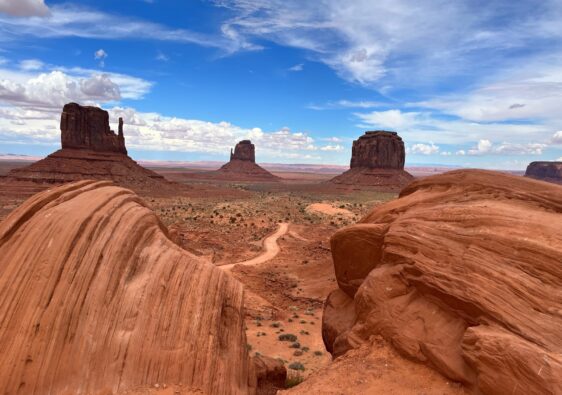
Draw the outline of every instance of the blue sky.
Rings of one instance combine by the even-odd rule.
[[[521,170],[532,160],[555,160],[562,157],[562,0],[525,1],[361,0],[317,0],[194,0],[186,1],[142,0],[99,1],[0,0],[0,153],[46,155],[60,146],[58,122],[62,105],[70,101],[98,105],[109,111],[113,124],[120,115],[125,118],[125,136],[130,153],[136,159],[191,160],[222,160],[228,157],[229,147],[245,137],[255,142],[258,162],[348,164],[352,141],[368,129],[397,130],[407,145],[407,164],[437,164]]]

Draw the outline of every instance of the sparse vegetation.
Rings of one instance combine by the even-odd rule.
[[[287,388],[291,388],[296,386],[304,381],[304,377],[303,376],[299,374],[294,374],[296,375],[291,375],[287,377],[285,384],[286,389]]]
[[[293,334],[288,333],[284,333],[284,334],[279,335],[278,339],[281,341],[285,341],[296,342],[297,338],[297,336]]]
[[[298,370],[303,371],[305,370],[305,366],[300,362],[293,362],[287,366],[289,367],[287,368],[294,370]]]

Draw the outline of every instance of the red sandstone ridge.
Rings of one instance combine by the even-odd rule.
[[[108,112],[96,107],[81,106],[75,103],[69,103],[64,106],[60,124],[62,149],[51,154],[44,159],[25,167],[12,170],[8,175],[8,181],[24,182],[29,181],[37,183],[51,183],[55,184],[87,179],[106,179],[114,181],[118,184],[138,191],[159,193],[176,189],[180,186],[167,181],[160,175],[139,165],[128,156],[123,133],[123,120],[119,119],[118,135],[110,130]]]
[[[154,213],[132,191],[118,187],[106,181],[82,181],[57,187],[33,196],[0,223],[0,385],[0,393],[7,394],[145,394],[147,388],[178,388],[177,393],[232,394],[253,394],[257,378],[247,353],[244,323],[242,285],[228,274],[182,249],[168,239],[165,228]],[[268,372],[260,364],[262,377]]]
[[[377,207],[357,224],[340,230],[330,240],[339,289],[331,293],[325,305],[323,332],[325,344],[335,357],[346,353],[352,349],[368,346],[373,337],[382,336],[404,356],[429,365],[451,380],[461,382],[475,393],[494,394],[562,394],[562,289],[562,187],[530,179],[490,171],[458,170],[413,182],[400,193],[399,199]]]
[[[529,164],[526,170],[525,176],[550,182],[555,183],[562,184],[562,162],[550,161],[536,161]]]
[[[280,181],[280,178],[272,174],[255,163],[255,147],[250,140],[241,140],[235,147],[233,152],[231,149],[230,157],[230,161],[216,171],[198,174],[193,174],[192,177],[197,178],[205,178],[222,180],[243,181],[255,181],[276,182]]]
[[[390,190],[399,190],[413,180],[413,176],[404,171],[405,155],[405,150],[403,141],[396,132],[380,131],[369,131],[353,142],[350,169],[342,174],[330,180],[331,183],[345,185],[375,187]]]

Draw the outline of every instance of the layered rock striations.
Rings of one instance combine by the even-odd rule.
[[[562,184],[562,162],[558,161],[536,161],[529,164],[526,170],[525,176],[550,182]]]
[[[323,334],[326,347],[336,356],[346,354],[349,350],[368,345],[372,336],[382,336],[404,356],[429,365],[451,380],[461,382],[476,393],[493,394],[529,394],[562,393],[562,235],[559,230],[562,219],[562,187],[520,177],[489,171],[459,170],[413,182],[401,192],[399,199],[377,207],[357,224],[340,230],[330,239],[338,288],[329,296],[324,311]]]
[[[380,131],[369,131],[353,142],[352,151],[352,155],[350,163],[350,170],[332,179],[330,182],[337,184],[379,187],[396,190],[401,188],[413,180],[413,176],[404,171],[405,155],[405,149],[403,141],[396,132]]]
[[[276,182],[280,180],[279,178],[255,163],[255,147],[250,140],[243,140],[236,144],[233,152],[231,149],[230,161],[214,172],[208,173],[203,176],[217,179],[244,181],[257,181]]]
[[[242,285],[223,271],[185,251],[168,239],[165,228],[154,213],[131,191],[104,181],[79,181],[54,188],[33,196],[0,223],[0,376],[0,392],[8,394],[144,394],[150,387],[179,387],[182,393],[233,394],[255,393],[255,371],[247,354],[244,324]]]
[[[119,127],[117,135],[110,129],[108,112],[99,108],[81,106],[75,103],[71,103],[64,106],[60,123],[62,148],[43,159],[28,166],[12,170],[8,175],[8,180],[12,181],[57,184],[87,179],[107,179],[140,192],[157,193],[163,193],[181,189],[179,185],[168,182],[160,175],[139,165],[127,155],[123,131],[123,120],[119,118]]]
[[[123,132],[123,119],[119,117],[119,123],[118,134],[111,130],[109,126],[109,116],[108,112],[97,107],[85,106],[81,106],[76,103],[69,103],[64,106],[62,111],[60,124],[61,136],[61,145],[63,149],[83,149],[102,152],[113,152],[127,154]]]

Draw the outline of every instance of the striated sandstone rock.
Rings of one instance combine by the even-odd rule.
[[[338,332],[324,338],[332,342],[326,346],[340,354],[367,343],[370,337],[380,334],[404,356],[428,364],[450,379],[461,382],[476,392],[488,394],[531,394],[562,393],[562,232],[562,187],[520,177],[490,171],[460,170],[416,181],[402,191],[399,199],[377,207],[358,224],[338,231],[332,239],[332,250],[338,283],[348,298],[354,297],[354,311],[349,309],[349,302],[338,289],[340,302],[325,309],[324,321],[331,331],[337,330],[332,315],[355,314],[353,319],[346,318]]]
[[[82,106],[76,103],[68,103],[63,108],[60,125],[61,133],[61,140],[62,148],[81,149],[85,149],[102,152],[114,152],[127,154],[123,132],[123,120],[119,118],[119,128],[117,136],[109,127],[109,117],[108,112],[96,107],[86,106]]]
[[[352,156],[350,164],[350,168],[363,168],[392,169],[403,170],[405,161],[405,150],[403,141],[396,132],[382,131],[368,131],[353,142],[352,151]]]
[[[57,187],[34,196],[13,212],[0,225],[0,377],[0,392],[7,394],[141,394],[146,388],[181,386],[183,393],[228,394],[254,393],[255,379],[246,348],[242,285],[226,273],[180,248],[168,239],[165,228],[151,210],[132,192],[105,182],[82,181]]]
[[[405,155],[405,150],[403,141],[396,132],[380,131],[369,131],[353,142],[352,151],[352,155],[350,163],[350,170],[330,180],[331,183],[338,184],[360,186],[372,186],[390,190],[397,190],[403,187],[413,180],[413,176],[404,171]]]
[[[230,161],[234,160],[249,161],[255,163],[255,148],[254,144],[252,144],[250,140],[243,140],[236,144],[233,152],[231,148]]]
[[[536,161],[529,164],[526,170],[525,176],[546,181],[556,183],[562,184],[562,162],[550,161]]]

